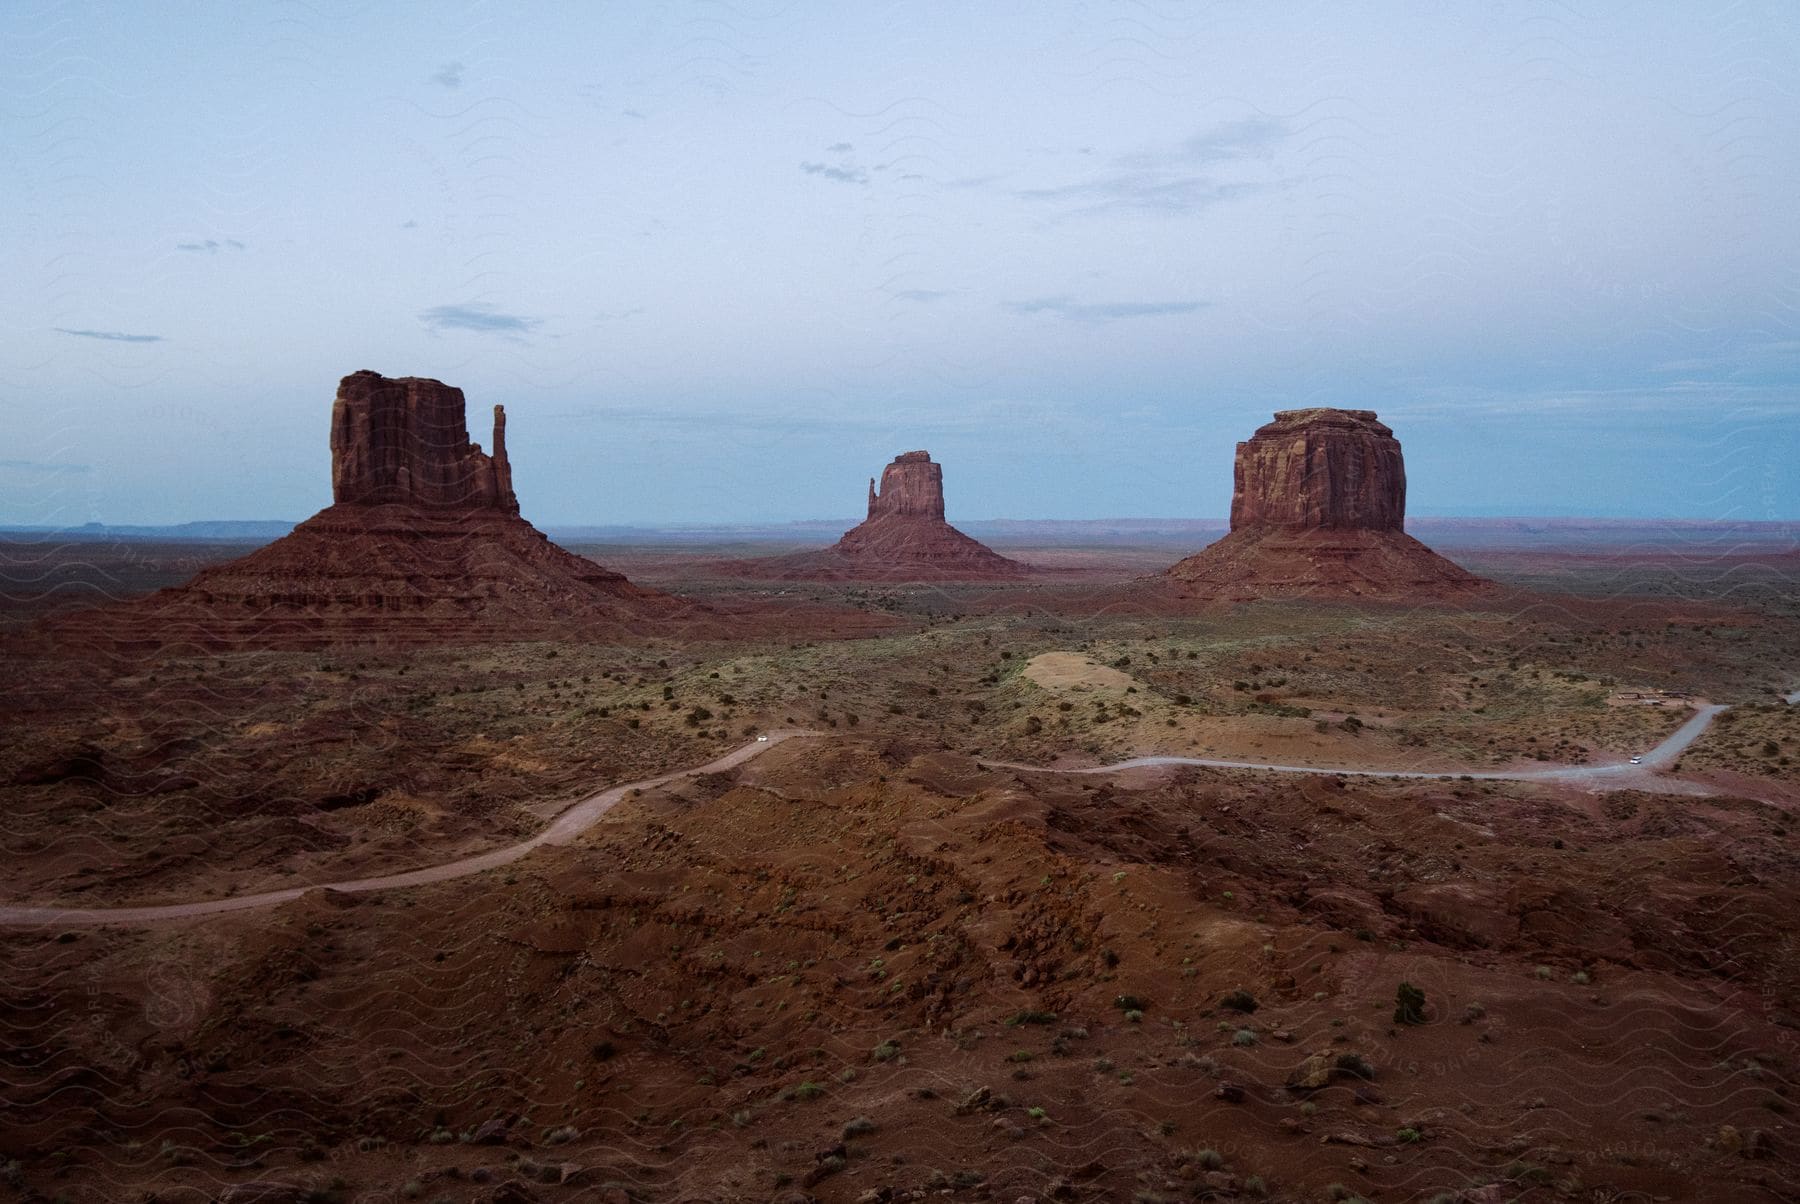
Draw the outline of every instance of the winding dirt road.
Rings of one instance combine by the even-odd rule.
[[[91,925],[114,923],[139,924],[192,918],[277,905],[299,898],[309,891],[326,890],[360,893],[422,885],[472,875],[517,861],[542,845],[567,845],[633,791],[652,789],[685,777],[721,772],[736,767],[791,738],[819,734],[802,730],[780,730],[771,732],[701,766],[609,788],[572,804],[542,831],[521,843],[454,861],[398,873],[181,904],[110,908],[77,908],[0,905],[0,926]]]
[[[1703,705],[1674,732],[1633,764],[1628,761],[1594,766],[1558,765],[1498,771],[1379,769],[1309,765],[1293,765],[1165,755],[1134,758],[1102,766],[1071,768],[1037,766],[981,759],[982,765],[1019,771],[1073,774],[1105,774],[1133,768],[1160,766],[1191,766],[1257,770],[1270,772],[1410,779],[1467,778],[1477,780],[1527,781],[1593,785],[1603,784],[1610,788],[1632,788],[1665,793],[1709,794],[1714,792],[1700,784],[1675,781],[1657,776],[1655,771],[1669,765],[1710,726],[1716,716],[1729,708],[1724,704]]]
[[[518,844],[442,864],[387,875],[295,887],[269,892],[169,905],[109,908],[0,905],[0,926],[21,927],[141,924],[180,920],[272,906],[298,899],[310,890],[362,893],[435,883],[475,874],[517,861],[542,845],[567,845],[633,791],[652,789],[683,778],[729,770],[789,739],[823,734],[805,730],[781,730],[772,732],[704,765],[610,788],[579,801],[561,813],[540,833]],[[978,759],[983,766],[1035,773],[1105,774],[1133,768],[1184,765],[1291,773],[1410,779],[1460,778],[1577,784],[1703,795],[1716,793],[1706,786],[1659,777],[1655,771],[1672,763],[1728,706],[1712,703],[1698,708],[1688,720],[1635,764],[1622,763],[1593,766],[1556,765],[1508,771],[1456,772],[1289,765],[1174,756],[1139,757],[1104,766],[1060,768]],[[1800,690],[1787,696],[1790,703],[1800,702]]]

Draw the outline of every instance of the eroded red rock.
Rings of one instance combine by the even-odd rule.
[[[519,510],[505,448],[505,418],[503,406],[494,406],[493,451],[491,457],[468,438],[463,390],[424,377],[388,378],[364,369],[343,378],[333,404],[330,438],[334,503],[362,504],[409,503],[421,505],[496,509],[516,514]]]
[[[1164,577],[1185,595],[1227,599],[1300,595],[1438,599],[1476,594],[1492,587],[1404,533],[1405,473],[1400,443],[1372,411],[1316,408],[1281,412],[1237,447],[1230,531],[1224,538],[1171,567]]]
[[[77,613],[58,625],[67,633],[107,640],[202,647],[326,643],[356,637],[395,641],[534,636],[554,632],[650,633],[704,628],[712,613],[704,607],[631,584],[625,577],[560,547],[520,516],[505,447],[505,412],[495,406],[492,455],[468,439],[462,390],[426,378],[388,378],[364,370],[343,378],[332,407],[331,434],[333,503],[280,539],[236,560],[205,569],[184,586],[160,591],[120,609]]]
[[[1015,579],[1029,573],[1028,566],[1002,556],[945,522],[942,468],[923,450],[900,454],[882,472],[879,488],[872,478],[869,485],[867,518],[830,547],[817,551],[736,563],[731,568],[746,575],[798,579],[859,579],[901,581],[966,581]]]
[[[1307,529],[1403,530],[1406,483],[1400,443],[1372,411],[1317,408],[1281,412],[1236,448],[1231,529],[1271,526]]]

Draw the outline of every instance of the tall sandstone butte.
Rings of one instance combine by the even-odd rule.
[[[342,379],[331,409],[332,504],[282,538],[237,560],[207,568],[184,586],[160,591],[125,607],[131,640],[200,646],[328,644],[345,639],[416,641],[468,638],[527,638],[559,632],[653,633],[678,618],[686,631],[705,626],[711,611],[632,584],[625,577],[558,546],[520,516],[505,445],[505,411],[495,405],[492,455],[468,440],[463,392],[435,380],[359,371]],[[69,630],[108,634],[119,625],[92,612],[71,617]]]
[[[519,512],[506,453],[504,407],[494,406],[493,452],[489,456],[468,438],[463,391],[428,378],[407,377],[392,379],[364,369],[342,379],[333,404],[330,437],[334,502],[354,504],[413,503],[420,505],[492,508],[515,514]]]
[[[1028,566],[1001,556],[946,522],[942,469],[924,450],[902,453],[883,469],[879,487],[870,479],[866,520],[843,535],[837,543],[818,551],[735,563],[734,568],[746,575],[798,579],[813,578],[935,582],[1015,579],[1030,572]]]
[[[945,518],[941,464],[931,461],[928,451],[904,452],[883,469],[878,492],[874,477],[870,481],[866,519],[871,520],[890,515],[941,521]]]
[[[1372,411],[1314,408],[1279,412],[1236,449],[1230,533],[1165,572],[1185,593],[1224,598],[1299,595],[1432,599],[1464,596],[1491,588],[1491,584],[1464,571],[1404,532],[1406,480],[1400,443]]]
[[[1398,532],[1403,529],[1406,486],[1401,444],[1372,411],[1317,408],[1282,412],[1236,448],[1231,529],[1265,526],[1322,529],[1357,529]]]

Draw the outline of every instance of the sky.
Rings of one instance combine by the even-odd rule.
[[[42,4],[19,0],[0,10],[0,524],[302,518],[329,502],[328,414],[338,378],[360,369],[437,378],[465,389],[477,442],[490,404],[504,403],[518,496],[539,525],[767,522],[860,516],[868,479],[898,452],[925,447],[944,465],[950,518],[1220,517],[1229,509],[1233,448],[1276,410],[1326,404],[1375,409],[1405,446],[1410,513],[1800,520],[1800,14],[1791,3],[1355,3],[1022,2],[440,3]]]

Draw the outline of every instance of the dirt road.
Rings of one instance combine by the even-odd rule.
[[[1105,774],[1138,767],[1191,765],[1200,767],[1246,769],[1274,772],[1410,779],[1467,778],[1477,780],[1532,781],[1595,785],[1621,789],[1630,788],[1664,793],[1709,794],[1714,792],[1701,785],[1659,777],[1655,771],[1669,765],[1710,726],[1716,716],[1729,708],[1721,703],[1700,706],[1688,720],[1634,764],[1629,761],[1590,766],[1556,765],[1511,770],[1466,772],[1276,764],[1178,756],[1147,756],[1095,767],[1061,768],[983,760],[980,764],[1022,771],[1080,774]]]
[[[272,906],[297,899],[308,891],[326,889],[352,893],[369,892],[428,884],[475,874],[517,861],[542,845],[567,845],[631,792],[652,789],[684,777],[721,772],[736,767],[790,738],[818,734],[801,730],[773,731],[699,767],[671,772],[658,777],[613,787],[574,803],[538,834],[518,844],[450,862],[392,874],[195,902],[154,906],[109,908],[73,908],[0,905],[0,926],[66,926],[169,921]]]
[[[297,899],[309,890],[327,889],[355,893],[410,887],[472,875],[517,861],[544,844],[567,845],[632,791],[652,789],[684,777],[720,772],[741,764],[788,739],[822,734],[803,730],[774,731],[704,765],[608,789],[577,802],[555,818],[542,832],[516,845],[433,866],[386,875],[196,902],[143,907],[77,908],[0,905],[0,926],[70,926],[114,923],[137,924],[178,920],[271,906]],[[1103,774],[1139,767],[1187,765],[1291,773],[1412,779],[1457,778],[1564,783],[1700,795],[1716,793],[1703,785],[1659,777],[1655,771],[1672,763],[1728,707],[1712,703],[1702,707],[1667,738],[1640,758],[1640,764],[1621,763],[1592,766],[1553,765],[1516,770],[1457,773],[1395,769],[1288,765],[1174,756],[1139,757],[1103,766],[1062,769],[986,760],[981,765],[1027,772]]]

